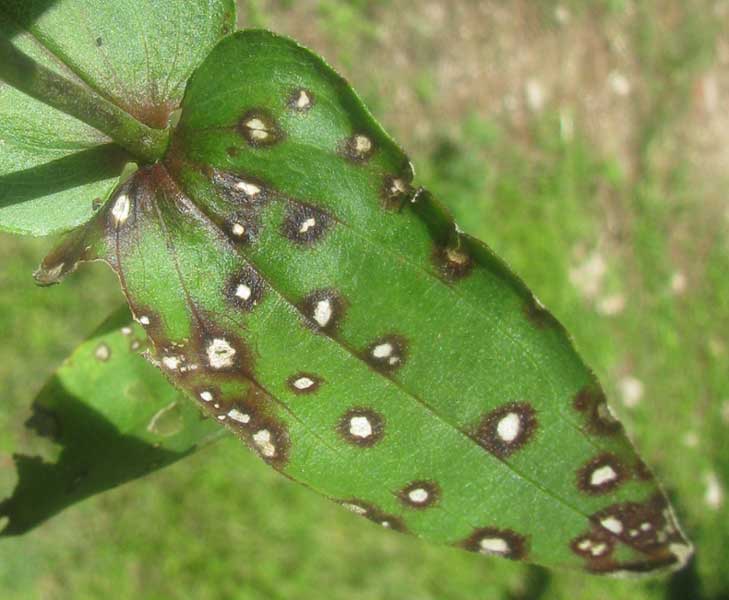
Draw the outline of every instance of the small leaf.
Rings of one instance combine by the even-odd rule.
[[[373,119],[351,88],[319,58],[291,41],[264,31],[247,31],[225,38],[195,73],[186,92],[180,123],[165,161],[142,170],[117,190],[103,213],[46,259],[36,276],[47,284],[61,279],[80,259],[103,258],[117,271],[133,312],[154,343],[153,360],[207,411],[236,434],[273,467],[382,526],[480,553],[599,573],[650,572],[683,566],[691,553],[662,490],[635,452],[608,408],[604,394],[557,321],[485,245],[458,231],[447,212],[425,191],[412,189],[412,168],[406,156]]]
[[[81,500],[155,471],[187,456],[203,445],[219,438],[221,431],[213,421],[200,419],[199,411],[165,380],[163,376],[138,354],[146,345],[144,329],[132,322],[127,307],[114,313],[90,338],[80,345],[48,382],[33,403],[32,416],[25,423],[33,444],[41,455],[14,455],[19,480],[12,496],[0,503],[0,517],[8,517],[8,523],[0,535],[22,534],[67,507]]]
[[[111,3],[88,0],[0,0],[0,37],[8,37],[21,50],[43,65],[74,81],[83,83],[150,127],[165,128],[172,111],[178,108],[187,79],[220,37],[231,30],[235,22],[234,0],[154,1],[122,0]],[[0,229],[20,234],[43,235],[70,229],[87,221],[111,193],[126,162],[134,159],[98,131],[0,82]]]

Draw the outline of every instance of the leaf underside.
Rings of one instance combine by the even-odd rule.
[[[231,31],[235,22],[234,0],[196,0],[184,2],[169,0],[117,0],[107,3],[94,0],[0,0],[0,36],[9,38],[17,47],[41,64],[78,83],[82,83],[151,127],[164,128],[171,112],[179,106],[188,78],[221,36]],[[125,163],[135,160],[99,132],[67,115],[26,96],[0,81],[0,230],[33,235],[44,235],[73,228],[87,221],[115,188]]]
[[[12,496],[0,502],[0,518],[7,517],[8,521],[0,535],[5,536],[22,534],[73,503],[169,465],[219,437],[222,432],[212,420],[201,420],[199,411],[154,368],[139,355],[147,346],[145,331],[132,321],[128,308],[124,307],[113,315],[72,354],[47,383],[34,402],[26,427],[34,454],[15,454],[14,459],[18,474],[18,482]]]
[[[444,209],[425,191],[412,188],[413,170],[406,156],[373,119],[351,88],[318,57],[291,41],[264,31],[245,31],[224,38],[190,80],[170,151],[162,162],[142,169],[120,188],[96,218],[49,255],[36,275],[41,283],[57,282],[81,260],[101,258],[115,268],[134,314],[154,343],[153,360],[207,412],[236,434],[273,467],[381,526],[486,554],[600,573],[650,572],[682,566],[691,553],[663,492],[610,413],[600,386],[574,350],[564,330],[508,268],[481,243],[459,232]]]

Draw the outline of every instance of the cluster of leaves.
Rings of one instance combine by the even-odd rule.
[[[10,232],[40,235],[72,230],[35,273],[39,284],[55,284],[85,260],[104,260],[116,271],[132,312],[116,314],[67,361],[37,399],[30,427],[62,448],[53,459],[18,456],[19,485],[0,509],[9,519],[4,534],[22,533],[69,504],[184,457],[226,427],[275,468],[384,527],[478,552],[601,573],[652,572],[684,565],[691,551],[656,480],[637,456],[609,410],[599,384],[575,352],[564,330],[509,269],[481,243],[460,232],[444,209],[426,191],[414,187],[411,163],[343,80],[317,56],[293,42],[265,31],[231,32],[236,17],[232,1],[146,2],[142,19],[137,1],[103,5],[87,0],[1,1],[0,6],[0,77],[10,84],[0,88],[0,227]],[[200,422],[193,401],[211,419]]]

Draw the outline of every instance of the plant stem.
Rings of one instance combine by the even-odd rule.
[[[144,162],[154,162],[162,157],[167,147],[170,134],[169,130],[152,129],[138,121],[128,113],[92,91],[53,72],[40,64],[16,48],[7,38],[0,36],[0,79],[19,90],[40,101],[88,124],[105,134],[137,158]]]

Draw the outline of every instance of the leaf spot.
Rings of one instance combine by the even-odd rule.
[[[256,270],[251,267],[247,266],[241,270],[230,278],[226,288],[226,296],[232,304],[244,311],[249,312],[255,308],[263,298],[264,292],[264,285],[262,279]]]
[[[475,435],[475,440],[484,448],[491,453],[501,458],[507,457],[523,447],[534,435],[538,427],[538,423],[535,411],[531,405],[525,402],[519,403],[509,403],[494,410],[483,417]]]
[[[374,154],[375,148],[375,144],[368,136],[358,133],[349,138],[344,142],[343,149],[343,155],[354,163],[361,163],[366,161]]]
[[[369,346],[365,353],[365,358],[369,364],[379,371],[389,372],[393,371],[402,366],[406,357],[406,351],[407,345],[405,340],[402,336],[394,335],[388,335],[376,341]]]
[[[305,318],[307,324],[316,330],[329,333],[333,332],[341,321],[345,311],[345,302],[335,290],[329,289],[314,290],[297,305],[299,309]]]
[[[213,399],[213,394],[209,391],[205,390],[205,391],[200,392],[199,397],[200,395],[201,400],[207,403],[207,402],[211,402]]]
[[[439,487],[433,481],[414,481],[400,491],[398,494],[399,499],[408,507],[420,509],[425,508],[435,505],[439,499],[440,495]]]
[[[371,446],[378,442],[383,436],[384,430],[384,420],[379,414],[369,409],[355,408],[347,412],[341,419],[339,425],[339,432],[346,441],[359,446]]]
[[[327,213],[316,207],[307,204],[299,203],[290,205],[281,227],[282,234],[291,241],[298,244],[307,245],[319,241],[324,235],[332,223],[332,219]]]
[[[283,136],[281,131],[270,114],[261,110],[252,110],[245,114],[241,120],[239,126],[239,130],[248,143],[254,147],[260,147],[273,145],[281,140]]]
[[[288,384],[294,393],[299,394],[309,394],[315,392],[320,387],[322,380],[315,375],[304,373],[300,373],[288,379]]]
[[[101,342],[96,348],[94,352],[95,358],[101,362],[106,362],[110,359],[111,355],[111,350],[109,346],[105,342]]]
[[[473,261],[463,248],[449,245],[450,246],[436,246],[433,256],[433,260],[440,273],[442,278],[449,282],[454,282],[469,275],[473,267]]]
[[[515,560],[524,559],[527,554],[527,541],[525,537],[509,529],[500,529],[489,527],[475,530],[470,537],[461,544],[468,550],[486,555],[493,555]]]
[[[294,91],[288,102],[289,107],[299,112],[307,112],[313,105],[313,95],[309,90],[303,89],[299,89]]]
[[[585,414],[587,420],[586,427],[590,432],[600,435],[610,435],[619,432],[622,428],[621,424],[616,419],[606,401],[605,395],[600,388],[594,385],[588,385],[581,389],[574,398],[573,405],[576,410]]]
[[[626,479],[625,470],[617,457],[608,453],[604,453],[589,461],[578,471],[578,487],[583,491],[593,495],[606,493],[616,488]]]

